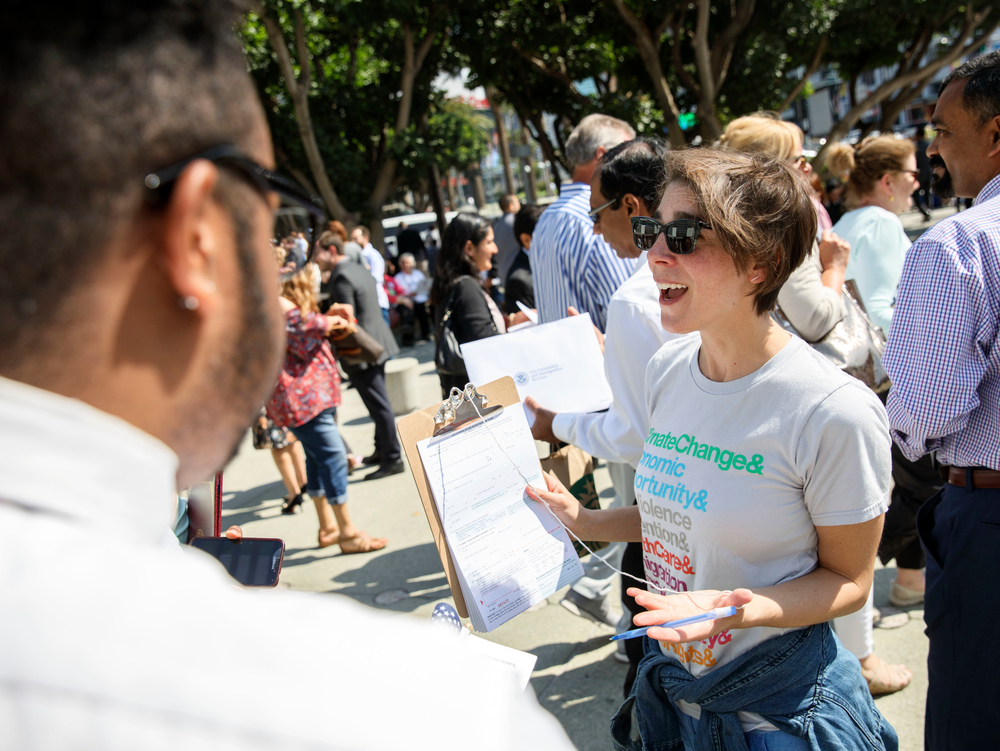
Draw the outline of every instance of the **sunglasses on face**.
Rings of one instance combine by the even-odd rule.
[[[616,203],[618,199],[613,199],[600,206],[589,211],[588,214],[592,222],[596,222],[598,218],[601,211],[606,208]]]
[[[651,217],[631,217],[631,222],[634,244],[639,250],[647,251],[652,248],[661,232],[665,239],[668,249],[673,253],[679,255],[689,255],[695,250],[697,240],[702,229],[711,229],[710,225],[702,221],[694,219],[680,219],[663,225]]]
[[[300,188],[296,183],[272,172],[248,158],[233,145],[224,144],[215,146],[164,168],[147,174],[144,180],[147,203],[153,206],[162,206],[168,203],[173,184],[187,166],[195,160],[204,159],[229,169],[257,189],[269,204],[272,196],[276,195],[280,202],[280,207],[275,210],[275,230],[278,236],[271,239],[272,245],[279,245],[278,239],[296,231],[304,232],[314,243],[322,232],[326,220],[321,201]],[[282,277],[286,278],[300,269],[309,259],[290,252],[287,265],[290,269],[282,271]]]

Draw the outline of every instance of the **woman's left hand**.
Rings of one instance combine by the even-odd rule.
[[[657,625],[698,615],[716,608],[731,606],[741,608],[753,600],[753,593],[748,589],[738,589],[731,592],[723,592],[716,590],[704,590],[663,596],[630,587],[626,592],[648,611],[635,616],[633,620],[636,627],[655,626],[646,633],[651,639],[671,643],[680,643],[704,640],[727,630],[740,627],[744,615],[743,610],[738,610],[736,615],[724,618],[704,621],[675,629],[663,628]]]

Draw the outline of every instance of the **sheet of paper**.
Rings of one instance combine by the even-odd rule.
[[[537,661],[536,655],[511,648],[473,635],[463,628],[461,633],[465,635],[461,640],[465,648],[513,672],[518,684],[522,689],[526,688],[530,680],[531,674]]]
[[[537,312],[525,306],[519,299],[516,303],[517,307],[523,312],[524,312],[530,322],[534,324],[538,324],[538,317]]]
[[[614,400],[605,375],[604,359],[595,335],[589,314],[583,314],[497,336],[463,344],[461,348],[470,381],[474,383],[486,383],[505,376],[513,377],[520,397],[532,396],[545,408],[558,412],[592,412],[608,408]]]
[[[545,505],[532,501],[525,491],[525,477],[532,486],[545,488],[537,453],[521,405],[512,405],[499,412],[458,431],[416,443],[475,627],[481,631],[490,631],[584,575],[583,569],[566,532]]]

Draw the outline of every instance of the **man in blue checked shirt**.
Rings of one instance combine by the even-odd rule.
[[[894,385],[886,403],[895,442],[911,460],[933,451],[945,469],[947,485],[921,507],[916,523],[926,554],[925,621],[930,642],[928,660],[929,683],[925,719],[926,749],[994,749],[1000,720],[1000,640],[995,636],[1000,614],[1000,346],[1000,51],[979,56],[950,73],[942,83],[932,123],[937,133],[927,153],[938,166],[932,186],[939,196],[976,197],[975,207],[936,225],[907,251],[884,362]]]
[[[601,236],[594,233],[594,221],[590,214],[590,182],[600,157],[607,151],[621,143],[635,138],[635,131],[626,122],[607,116],[594,114],[584,118],[573,131],[565,145],[566,158],[572,171],[572,183],[562,186],[559,199],[549,206],[540,217],[533,234],[530,256],[536,303],[540,324],[564,318],[570,305],[581,313],[589,313],[595,326],[603,333],[606,327],[607,309],[611,296],[631,275],[633,263],[619,258]]]

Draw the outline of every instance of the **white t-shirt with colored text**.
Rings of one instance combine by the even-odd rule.
[[[700,338],[684,338],[666,343],[651,360],[646,373],[646,400],[650,413],[650,425],[635,480],[635,493],[640,510],[646,578],[667,593],[710,589],[763,588],[801,577],[817,567],[817,526],[853,525],[873,519],[887,510],[891,464],[887,416],[878,398],[859,381],[844,374],[799,339],[793,338],[767,364],[748,376],[729,382],[713,382],[703,375],[698,364]],[[792,628],[758,628],[727,630],[709,640],[679,645],[660,644],[663,653],[679,660],[692,675],[700,676]]]

